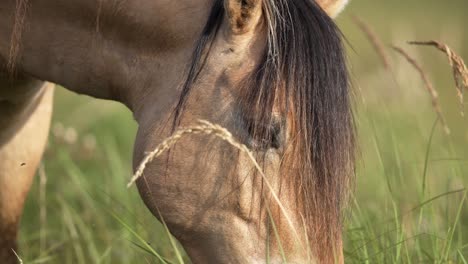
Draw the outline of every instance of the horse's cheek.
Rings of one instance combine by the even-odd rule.
[[[224,144],[205,136],[198,136],[194,135],[182,139],[168,151],[148,164],[142,178],[137,181],[137,185],[143,200],[154,215],[160,219],[163,218],[174,233],[191,231],[196,232],[206,232],[213,226],[213,222],[226,212],[226,208],[237,208],[238,197],[233,190],[239,187],[238,170],[234,152]],[[149,148],[137,141],[135,153],[137,165]]]

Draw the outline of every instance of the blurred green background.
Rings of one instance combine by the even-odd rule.
[[[468,0],[387,1],[365,0],[354,0],[337,20],[347,40],[351,74],[353,78],[356,121],[359,138],[358,178],[345,229],[345,247],[346,263],[468,263],[468,205],[464,195],[468,180],[468,119],[462,118],[450,67],[445,56],[433,48],[409,46],[406,42],[410,40],[441,40],[468,61]],[[131,115],[123,106],[73,94],[59,88],[56,94],[54,120],[48,147],[41,171],[36,179],[26,205],[21,232],[21,254],[25,263],[160,263],[147,246],[171,261],[177,262],[175,251],[164,228],[155,220],[142,203],[135,188],[127,189],[126,184],[131,174],[132,143],[137,129]],[[440,104],[452,133],[446,136],[436,117],[430,98],[418,74],[409,64],[388,47],[392,44],[403,47],[423,66],[440,95]],[[391,71],[386,70],[368,39],[352,20],[352,16],[357,16],[371,27],[386,46],[385,50],[391,61]],[[423,193],[423,180],[426,179],[426,189]]]

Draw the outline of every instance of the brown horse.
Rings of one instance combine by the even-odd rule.
[[[16,237],[23,204],[46,142],[51,112],[52,86],[41,81],[56,83],[78,93],[122,102],[133,112],[139,126],[134,153],[134,165],[138,165],[145,155],[180,125],[188,126],[200,119],[207,119],[229,129],[237,139],[249,147],[260,162],[272,188],[266,187],[264,178],[260,177],[245,153],[240,153],[225,143],[203,135],[182,139],[165,157],[151,162],[137,183],[143,200],[156,217],[164,220],[195,263],[258,263],[262,262],[321,263],[343,263],[341,231],[342,225],[342,212],[354,170],[354,141],[347,72],[340,33],[331,18],[345,6],[347,0],[128,0],[1,0],[0,7],[0,263],[15,263]]]

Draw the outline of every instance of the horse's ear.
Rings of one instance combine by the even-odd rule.
[[[224,0],[225,9],[227,13],[227,16],[230,28],[233,34],[241,34],[246,33],[254,29],[259,22],[261,17],[262,11],[262,4],[263,0]]]
[[[319,5],[325,10],[330,17],[334,18],[342,11],[349,1],[350,0],[316,0]]]

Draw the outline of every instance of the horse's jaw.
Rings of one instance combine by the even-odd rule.
[[[259,241],[255,228],[246,223],[241,219],[227,215],[225,219],[220,219],[213,224],[213,233],[199,236],[187,237],[182,242],[187,253],[190,257],[193,263],[266,263],[264,258],[265,254],[265,249],[264,242]]]
[[[258,233],[258,227],[256,224],[248,223],[237,217],[229,217],[226,222],[219,221],[213,222],[213,230],[220,230],[203,236],[195,236],[189,241],[185,240],[181,241],[187,253],[194,264],[203,263],[249,263],[260,264],[269,263],[273,264],[280,263],[314,263],[306,259],[306,254],[288,252],[285,261],[280,251],[277,247],[272,245],[268,246],[268,239]]]

